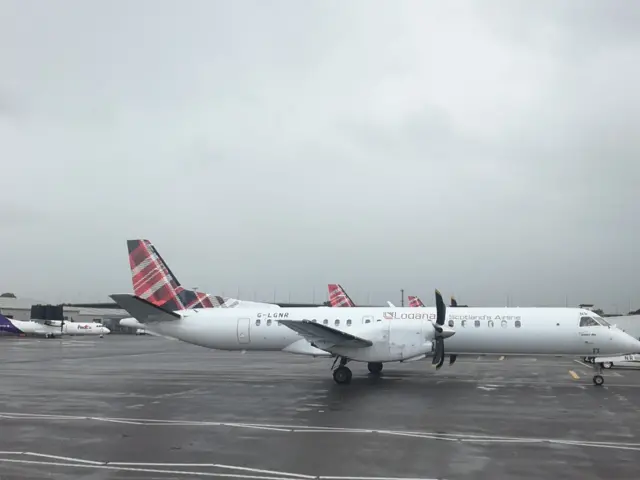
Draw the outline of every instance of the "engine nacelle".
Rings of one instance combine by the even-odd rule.
[[[383,324],[377,323],[366,329],[361,330],[358,334],[363,337],[372,341],[373,346],[365,348],[347,348],[333,347],[330,352],[349,358],[354,361],[371,362],[387,362],[402,361],[432,353],[432,342],[434,335],[433,325],[429,321],[417,322],[413,319],[406,321],[395,319]]]

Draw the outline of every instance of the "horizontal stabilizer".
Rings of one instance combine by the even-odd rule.
[[[114,294],[109,296],[122,308],[141,323],[146,324],[168,322],[178,320],[182,318],[179,314],[169,311],[157,306],[146,300],[131,294]]]
[[[288,320],[279,320],[280,323],[303,336],[308,341],[312,344],[322,343],[329,344],[340,347],[344,347],[363,348],[373,346],[373,342],[333,328],[331,327],[307,320],[300,321]]]

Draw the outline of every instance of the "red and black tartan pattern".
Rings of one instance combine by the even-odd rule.
[[[423,307],[425,306],[423,302],[416,296],[408,296],[409,306],[412,307]]]
[[[355,307],[354,303],[347,294],[342,287],[338,284],[328,284],[329,296],[329,300],[331,307]]]
[[[205,293],[184,289],[170,270],[153,245],[147,240],[127,240],[133,288],[135,295],[145,299],[156,305],[172,310],[179,310],[193,308],[212,308],[220,304],[215,305],[210,296]]]

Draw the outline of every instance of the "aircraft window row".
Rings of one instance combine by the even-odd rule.
[[[501,320],[500,324],[502,328],[506,328],[509,326],[509,322],[506,320]],[[492,319],[487,321],[487,326],[491,328],[495,327],[495,323]],[[476,319],[473,323],[474,327],[477,328],[481,327],[481,321]],[[517,328],[521,328],[522,324],[520,320],[516,320],[513,325]],[[461,327],[466,328],[468,320],[461,320]],[[449,320],[448,324],[450,328],[455,326],[454,320]]]
[[[351,319],[347,319],[346,322],[346,326],[351,326],[353,322]],[[255,322],[255,326],[260,326],[261,324],[261,320],[256,318]],[[329,325],[329,319],[325,319],[321,321],[323,325]],[[341,322],[340,323],[340,319],[336,319],[334,322],[334,326],[339,326]],[[267,318],[266,325],[269,326],[272,324],[272,320]],[[317,319],[312,319],[311,321],[315,323],[319,322],[318,321]],[[280,326],[280,322],[276,322],[277,325]],[[380,321],[382,320],[377,320]]]

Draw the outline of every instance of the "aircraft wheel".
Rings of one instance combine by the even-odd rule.
[[[605,362],[601,363],[601,365],[603,368],[608,369],[612,368],[613,364],[613,362]]]
[[[596,386],[600,386],[603,385],[604,381],[604,380],[603,376],[599,375],[595,375],[593,378],[593,381]]]
[[[352,372],[349,368],[344,366],[340,366],[334,370],[333,375],[334,381],[339,384],[349,384],[351,380],[352,376]]]
[[[379,362],[369,362],[368,365],[368,370],[373,374],[380,374],[383,368],[383,363]]]

